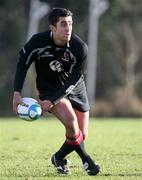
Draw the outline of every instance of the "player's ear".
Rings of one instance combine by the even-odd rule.
[[[53,32],[57,29],[56,28],[54,25],[49,25],[50,30]]]

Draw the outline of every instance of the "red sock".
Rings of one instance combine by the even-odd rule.
[[[81,131],[79,131],[78,134],[77,134],[73,137],[71,137],[67,135],[66,136],[66,143],[72,145],[79,145],[83,140],[83,136]]]

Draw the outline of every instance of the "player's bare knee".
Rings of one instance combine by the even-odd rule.
[[[71,132],[71,134],[75,134],[78,133],[79,129],[78,124],[76,119],[71,119],[73,118],[69,119],[68,120],[65,126],[66,126],[66,130],[69,132]]]

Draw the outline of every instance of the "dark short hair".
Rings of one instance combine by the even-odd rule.
[[[56,24],[59,20],[60,17],[64,17],[73,16],[73,14],[70,10],[63,8],[53,8],[50,12],[48,17],[49,25],[56,25]]]

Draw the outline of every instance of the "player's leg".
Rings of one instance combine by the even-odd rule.
[[[93,161],[92,159],[87,153],[85,149],[84,141],[83,143],[82,141],[81,146],[83,147],[79,148],[77,146],[75,150],[80,157],[81,157],[83,164],[84,168],[88,173],[90,175],[96,175],[99,171],[100,167],[96,164],[95,163],[94,159]],[[89,118],[89,111],[83,112],[79,111],[75,109],[74,110],[78,120],[79,127],[82,132],[83,136],[83,140],[85,140],[87,138],[88,134]]]
[[[88,131],[89,115],[89,109],[90,109],[87,93],[84,81],[80,81],[76,87],[74,89],[68,96],[68,100],[69,99],[71,103],[75,113],[77,117],[79,127],[82,132],[84,140],[88,135]]]
[[[88,136],[88,132],[89,120],[89,111],[83,112],[79,111],[75,109],[74,110],[74,111],[77,117],[79,128],[82,132],[83,136],[84,141]]]
[[[86,152],[84,148],[83,137],[82,133],[79,128],[78,124],[77,117],[69,101],[65,99],[63,99],[57,105],[56,104],[52,110],[53,114],[64,124],[66,131],[66,140],[65,142],[59,150],[52,157],[52,162],[58,169],[61,173],[69,173],[66,170],[65,166],[67,161],[65,160],[65,156],[71,152],[75,150],[78,154],[82,160],[84,165],[86,165],[87,162],[88,164],[88,166],[86,170],[87,171],[89,175],[96,175],[99,171],[99,166],[95,165],[94,162]]]
[[[79,142],[83,140],[82,134],[81,136],[80,131],[79,129],[76,115],[72,107],[70,102],[66,99],[62,99],[59,103],[52,108],[52,113],[62,122],[65,127],[66,133],[66,139],[64,143],[61,147],[52,157],[52,163],[57,167],[58,171],[58,172],[62,173],[67,174],[69,173],[69,169],[67,165],[67,160],[65,159],[66,155],[67,155],[73,151],[74,151],[74,145],[70,145],[70,143],[76,144],[81,143]]]
[[[76,115],[73,109],[72,108],[71,103],[66,99],[62,99],[59,103],[52,108],[52,113],[62,122],[65,127],[66,131],[66,134],[72,137],[76,135],[78,133],[79,129]]]

